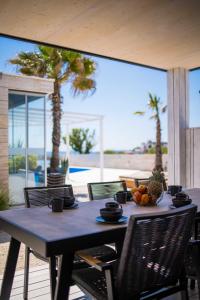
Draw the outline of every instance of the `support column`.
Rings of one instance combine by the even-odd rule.
[[[103,139],[103,117],[101,117],[99,121],[100,133],[100,181],[103,181],[104,177],[104,154]]]
[[[3,76],[0,72],[0,171],[0,185],[6,188],[7,190],[8,186],[8,89],[5,85]]]
[[[168,180],[169,184],[179,184],[185,187],[186,183],[186,128],[188,128],[189,118],[189,110],[188,87],[188,70],[181,68],[176,68],[168,71]]]

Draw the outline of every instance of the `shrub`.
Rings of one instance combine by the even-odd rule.
[[[155,147],[152,147],[147,150],[147,154],[155,154],[156,152]],[[165,146],[161,146],[162,154],[167,154],[168,152],[168,148]]]
[[[5,210],[9,208],[9,193],[7,189],[1,186],[0,187],[0,211]]]
[[[19,169],[25,169],[26,167],[26,161],[25,156],[20,155],[16,155],[9,159],[9,171],[10,173],[14,173],[18,172]],[[28,169],[32,171],[36,169],[37,165],[37,156],[33,155],[29,155],[28,158]]]

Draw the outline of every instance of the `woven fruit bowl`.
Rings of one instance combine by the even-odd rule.
[[[163,194],[162,189],[162,185],[160,188],[159,185],[157,183],[153,183],[149,186],[141,185],[137,188],[132,189],[133,200],[137,205],[142,206],[154,206],[158,204],[162,199]],[[153,190],[152,188],[153,186]]]

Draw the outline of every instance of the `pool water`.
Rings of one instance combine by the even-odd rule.
[[[69,167],[69,173],[72,173],[86,171],[91,169],[85,168],[77,168]]]

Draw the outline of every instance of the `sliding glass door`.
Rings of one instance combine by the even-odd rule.
[[[23,189],[26,186],[39,186],[44,185],[45,181],[46,160],[45,149],[45,97],[42,95],[11,92],[9,94],[9,184],[11,199],[13,204],[19,204],[24,202]]]

